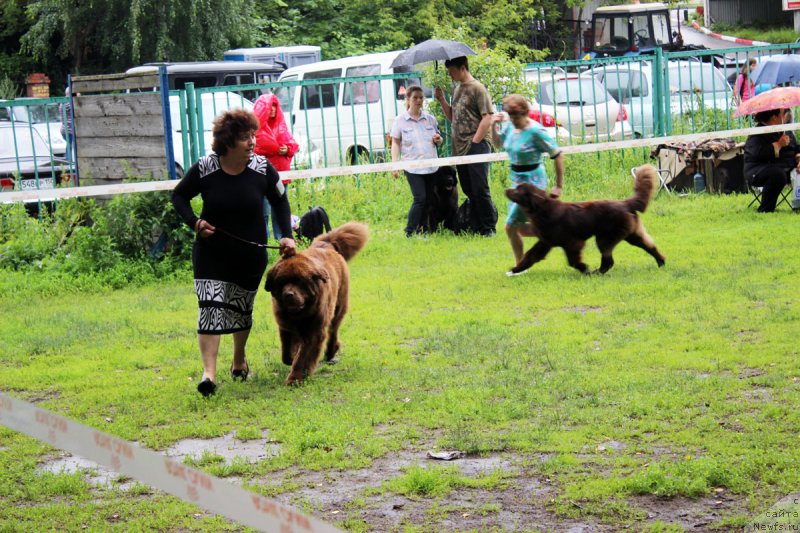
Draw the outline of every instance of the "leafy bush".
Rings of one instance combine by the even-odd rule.
[[[15,98],[19,94],[19,90],[17,85],[9,76],[5,75],[0,78],[0,99],[10,100]]]
[[[181,221],[171,204],[168,193],[155,192],[141,194],[119,195],[106,202],[78,199],[60,201],[51,215],[45,214],[39,219],[31,218],[22,205],[0,206],[0,267],[21,270],[32,268],[44,269],[71,274],[100,274],[113,286],[160,277],[185,264],[190,259],[192,232]]]

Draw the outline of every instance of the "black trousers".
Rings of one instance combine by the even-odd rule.
[[[756,175],[751,178],[750,183],[755,186],[762,187],[761,203],[758,209],[759,212],[771,212],[775,211],[777,201],[781,191],[789,181],[788,174],[788,170],[781,166],[775,165],[764,168]]]
[[[405,171],[405,174],[411,190],[413,201],[408,213],[407,224],[405,230],[407,237],[414,233],[427,230],[427,216],[432,196],[435,173],[429,174],[417,174]]]
[[[489,235],[495,233],[494,205],[491,196],[488,181],[489,163],[485,162],[457,166],[457,171],[462,190],[470,201],[472,215],[471,220],[471,230],[482,235]],[[489,154],[492,148],[486,140],[479,143],[472,143],[466,155]]]

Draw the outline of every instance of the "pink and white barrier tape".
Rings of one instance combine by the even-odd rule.
[[[273,500],[245,490],[237,486],[127,441],[76,422],[0,392],[0,424],[48,443],[53,446],[81,456],[191,503],[240,523],[265,532],[290,533],[341,533],[339,529]]]
[[[705,34],[718,39],[739,44],[755,46],[763,46],[773,44],[767,42],[750,40],[748,39],[743,39],[735,37],[723,35],[713,32],[707,28],[700,26],[696,21],[692,21],[691,26],[695,29]]]

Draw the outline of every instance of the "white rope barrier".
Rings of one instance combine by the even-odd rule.
[[[304,179],[364,174],[440,166],[500,161],[508,160],[508,154],[504,152],[486,154],[372,164],[287,171],[279,173],[282,179],[294,181]],[[159,180],[155,181],[131,182],[109,185],[102,185],[36,190],[16,191],[0,193],[0,203],[27,202],[46,200],[101,196],[131,193],[172,190],[177,184],[177,180]],[[566,154],[591,153],[603,151],[639,148],[667,144],[705,141],[715,139],[749,135],[755,133],[767,133],[800,129],[800,122],[782,125],[754,127],[663,137],[638,139],[563,146],[562,151]]]
[[[285,533],[342,533],[339,529],[274,500],[259,495],[127,441],[76,422],[0,392],[0,424],[64,450],[81,456],[212,512],[264,532]]]

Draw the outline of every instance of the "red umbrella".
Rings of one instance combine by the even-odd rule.
[[[761,93],[743,102],[737,109],[734,116],[743,116],[775,109],[785,109],[800,106],[800,87],[777,87]]]

